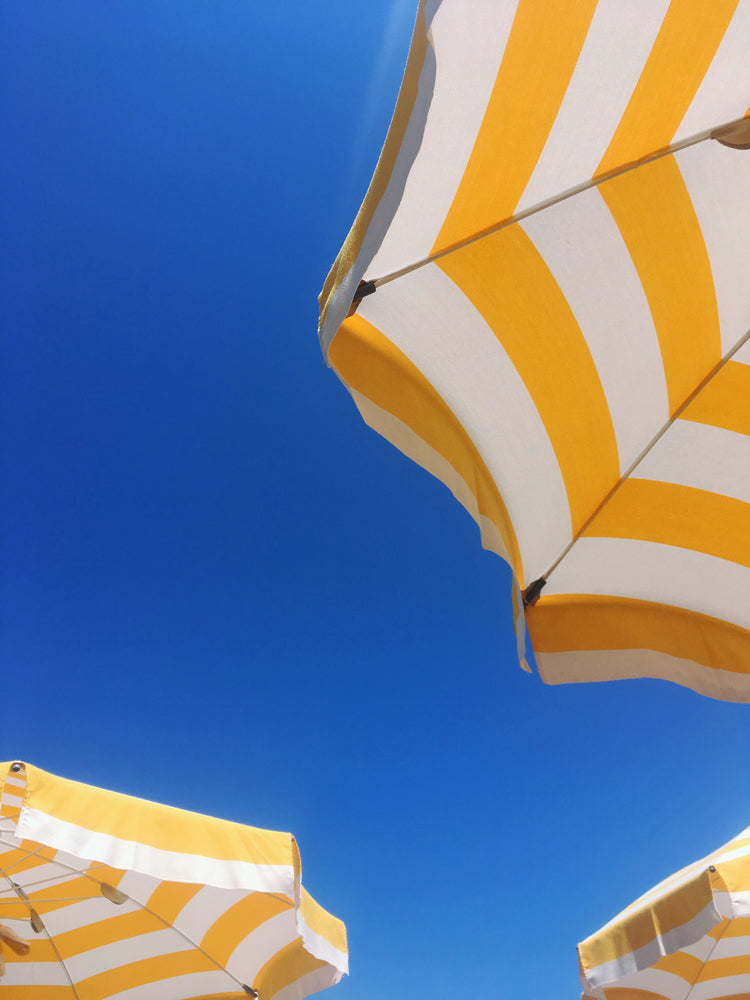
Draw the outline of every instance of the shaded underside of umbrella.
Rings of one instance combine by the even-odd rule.
[[[4,966],[0,980],[0,999],[18,1000],[168,1000],[248,998],[299,1000],[338,981],[348,968],[344,924],[324,911],[301,887],[299,853],[292,835],[257,829],[145,801],[55,777],[35,767],[18,763],[0,765],[3,782],[0,812],[0,944]]]
[[[321,295],[320,337],[327,359],[347,385],[365,421],[448,486],[480,526],[483,545],[507,560],[513,570],[520,651],[525,617],[541,676],[549,683],[647,676],[665,678],[725,700],[750,701],[750,95],[750,0],[706,4],[685,0],[554,0],[426,0],[421,3],[398,104],[370,190]]]
[[[675,874],[652,889],[578,947],[584,998],[596,997],[600,1000],[743,1000],[750,996],[750,827],[719,850]]]

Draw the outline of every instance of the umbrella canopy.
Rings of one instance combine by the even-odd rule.
[[[366,199],[321,294],[320,337],[327,360],[346,383],[365,421],[447,485],[480,526],[483,544],[509,562],[516,580],[518,650],[523,657],[523,605],[540,675],[549,683],[647,676],[665,678],[725,700],[750,701],[750,151],[750,0],[633,0],[422,0],[395,115]]]
[[[261,830],[129,797],[56,777],[30,765],[18,763],[0,765],[4,780],[0,811],[0,945],[4,946],[0,992],[1,1000],[179,1000],[259,997],[263,1000],[299,1000],[338,981],[347,970],[346,930],[341,922],[324,911],[301,887],[299,853],[292,835]]]
[[[578,947],[584,996],[610,1000],[728,1000],[750,997],[750,827],[718,851],[678,872],[652,889]]]

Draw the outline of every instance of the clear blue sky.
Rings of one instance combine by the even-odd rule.
[[[4,4],[0,49],[2,328],[2,663],[5,697],[0,759],[19,757],[68,777],[265,827],[291,830],[300,840],[307,888],[349,925],[352,975],[328,995],[339,1000],[463,997],[545,1000],[579,997],[575,944],[652,883],[723,842],[750,822],[750,707],[726,705],[656,681],[548,688],[514,662],[507,568],[480,547],[476,527],[446,490],[366,428],[318,349],[316,296],[367,187],[396,97],[416,2],[233,0],[30,0]]]

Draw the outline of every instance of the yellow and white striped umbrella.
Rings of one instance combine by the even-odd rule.
[[[321,293],[320,335],[326,358],[345,382],[366,422],[446,484],[479,524],[484,545],[508,561],[515,575],[519,650],[524,639],[519,590],[541,676],[549,683],[648,676],[665,678],[725,700],[750,701],[750,150],[750,0],[422,0],[398,104],[367,198]]]
[[[578,947],[584,996],[608,1000],[746,1000],[750,995],[750,827],[725,846],[660,883]]]
[[[0,1000],[227,1000],[259,996],[260,1000],[299,1000],[338,981],[348,968],[345,925],[322,909],[301,887],[299,852],[291,834],[266,831],[141,800],[56,777],[28,764],[0,764],[4,781],[0,803]]]

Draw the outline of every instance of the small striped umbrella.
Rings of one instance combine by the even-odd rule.
[[[3,781],[0,816],[0,1000],[248,1000],[299,1000],[338,981],[347,970],[346,932],[343,924],[323,910],[301,887],[299,853],[292,835],[257,829],[110,792],[54,776],[26,763],[0,764]]]
[[[746,1000],[750,995],[750,827],[719,850],[661,882],[578,947],[584,998],[596,997],[602,1000]]]
[[[547,683],[639,677],[663,677],[723,700],[750,701],[750,153],[750,0],[422,0],[397,107],[370,189],[321,294],[320,336],[326,358],[348,387],[365,421],[448,486],[479,524],[483,544],[507,560],[514,574],[518,644],[522,662],[527,625],[541,676]]]

